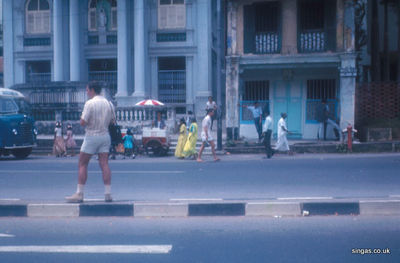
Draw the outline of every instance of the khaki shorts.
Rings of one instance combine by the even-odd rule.
[[[108,153],[111,145],[111,140],[109,134],[105,134],[107,135],[91,136],[85,136],[84,139],[82,146],[80,151],[91,155],[99,153]]]

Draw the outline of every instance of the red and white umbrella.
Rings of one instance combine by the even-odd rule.
[[[147,100],[143,100],[135,104],[135,106],[163,106],[165,105],[161,102],[157,100],[151,99],[145,99]]]

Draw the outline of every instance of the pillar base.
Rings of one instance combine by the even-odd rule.
[[[237,127],[227,127],[226,130],[227,134],[226,137],[227,135],[227,140],[238,140],[239,138],[239,128]]]

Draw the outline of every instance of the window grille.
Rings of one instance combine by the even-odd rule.
[[[186,27],[186,8],[184,0],[159,0],[158,11],[158,29],[176,29],[180,28],[181,29]]]
[[[273,2],[265,2],[257,3],[248,6],[244,6],[244,24],[245,28],[244,33],[244,43],[245,53],[255,53],[264,54],[279,53],[281,44],[280,33],[281,14],[279,2],[275,1]]]
[[[243,100],[248,101],[260,101],[269,100],[269,81],[262,80],[264,81],[246,81],[245,83]]]
[[[158,65],[159,69],[158,74],[158,99],[164,103],[173,103],[177,104],[182,103],[186,103],[186,70],[185,57],[166,57],[158,59]]]
[[[329,107],[329,112],[330,116],[329,116],[332,120],[336,120],[337,102],[337,96],[336,79],[315,79],[313,80],[307,80],[307,93],[306,120],[312,122],[317,120],[318,109],[324,99]]]
[[[26,9],[26,32],[29,34],[43,34],[50,33],[50,8],[49,4],[47,0],[31,0],[27,2]]]

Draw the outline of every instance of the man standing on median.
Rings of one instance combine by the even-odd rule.
[[[212,152],[214,159],[214,161],[219,161],[220,159],[216,156],[214,139],[213,138],[211,134],[211,128],[210,130],[211,124],[211,120],[214,114],[214,109],[209,109],[205,118],[203,119],[202,124],[202,133],[201,131],[202,144],[200,148],[197,160],[199,162],[204,162],[201,158],[202,153],[206,145],[210,144],[211,146]]]
[[[108,162],[108,155],[111,141],[108,129],[109,124],[116,121],[115,120],[114,106],[106,99],[100,95],[102,86],[97,82],[92,82],[87,85],[86,90],[89,100],[85,103],[80,122],[81,125],[85,127],[85,137],[80,152],[78,168],[78,183],[76,193],[71,196],[66,197],[66,201],[72,203],[78,203],[83,202],[84,185],[87,183],[88,164],[93,154],[98,154],[99,160],[99,164],[101,168],[105,187],[105,202],[112,202],[111,191],[111,171]]]

